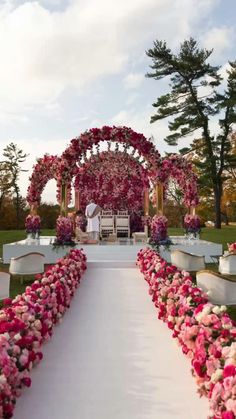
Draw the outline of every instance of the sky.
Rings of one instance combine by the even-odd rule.
[[[225,66],[228,60],[236,60],[236,31],[235,27],[236,9],[236,0],[42,0],[34,1],[12,0],[0,0],[0,54],[1,58],[0,79],[0,159],[3,148],[12,141],[29,154],[22,168],[29,171],[22,173],[20,180],[21,194],[25,196],[33,166],[37,157],[42,157],[46,153],[60,155],[72,139],[78,136],[87,129],[109,125],[125,125],[143,134],[148,138],[152,136],[156,146],[162,155],[167,151],[177,152],[176,148],[167,146],[163,139],[168,133],[168,124],[165,119],[150,125],[150,118],[155,112],[152,105],[160,95],[168,91],[168,84],[165,80],[157,81],[145,77],[151,63],[145,52],[152,47],[155,40],[165,40],[172,49],[177,51],[180,43],[191,36],[198,40],[202,47],[213,48],[212,63]],[[55,202],[55,181],[50,181],[42,196],[42,201]],[[180,148],[185,146],[187,140],[182,140]]]

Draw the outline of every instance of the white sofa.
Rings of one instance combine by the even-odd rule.
[[[171,263],[181,269],[192,272],[196,272],[197,271],[205,268],[205,260],[204,256],[200,255],[197,255],[180,250],[176,249],[177,250],[171,251]]]
[[[219,272],[222,274],[236,275],[236,254],[230,253],[226,255],[224,255],[219,258]]]
[[[209,296],[210,301],[215,304],[234,305],[236,304],[236,281],[228,278],[224,277],[220,274],[206,270],[198,271],[196,275],[197,286],[203,289],[203,291],[207,292]]]

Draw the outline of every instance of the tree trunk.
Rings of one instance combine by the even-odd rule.
[[[220,229],[221,229],[221,204],[222,190],[222,186],[220,182],[218,180],[218,183],[214,185],[214,191],[215,209],[215,228]]]

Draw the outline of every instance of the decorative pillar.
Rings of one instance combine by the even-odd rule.
[[[146,188],[144,190],[144,216],[148,216],[149,214],[149,190],[150,189]]]
[[[75,189],[75,209],[77,212],[80,208],[80,194],[78,189]]]
[[[35,203],[31,204],[30,209],[30,214],[33,215],[37,215],[37,207],[38,205],[36,201]]]
[[[66,216],[67,214],[67,186],[66,184],[62,184],[61,187],[61,215]]]
[[[190,216],[191,215],[195,215],[196,213],[196,207],[192,207],[192,205],[189,209]]]
[[[164,191],[163,184],[159,183],[155,186],[156,200],[156,211],[157,215],[163,215],[163,209]]]

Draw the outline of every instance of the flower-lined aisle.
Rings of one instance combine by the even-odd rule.
[[[183,351],[191,361],[193,374],[196,379],[199,393],[208,397],[210,404],[210,417],[216,419],[236,419],[236,331],[235,324],[226,313],[226,307],[215,306],[209,302],[206,294],[194,284],[188,272],[178,270],[175,266],[169,265],[155,252],[151,249],[143,249],[138,254],[137,263],[140,269],[149,285],[149,292],[158,311],[158,318],[163,320],[173,332],[172,336],[176,338]]]
[[[30,372],[33,366],[37,364],[43,357],[41,350],[42,344],[50,339],[53,332],[53,328],[61,319],[66,310],[70,307],[70,302],[76,290],[80,283],[81,277],[86,268],[86,257],[81,250],[71,250],[69,254],[61,259],[44,274],[36,279],[32,285],[28,286],[23,294],[16,297],[13,300],[9,299],[4,300],[4,306],[0,313],[0,417],[8,419],[12,417],[16,400],[21,394],[23,388],[31,386]]]

